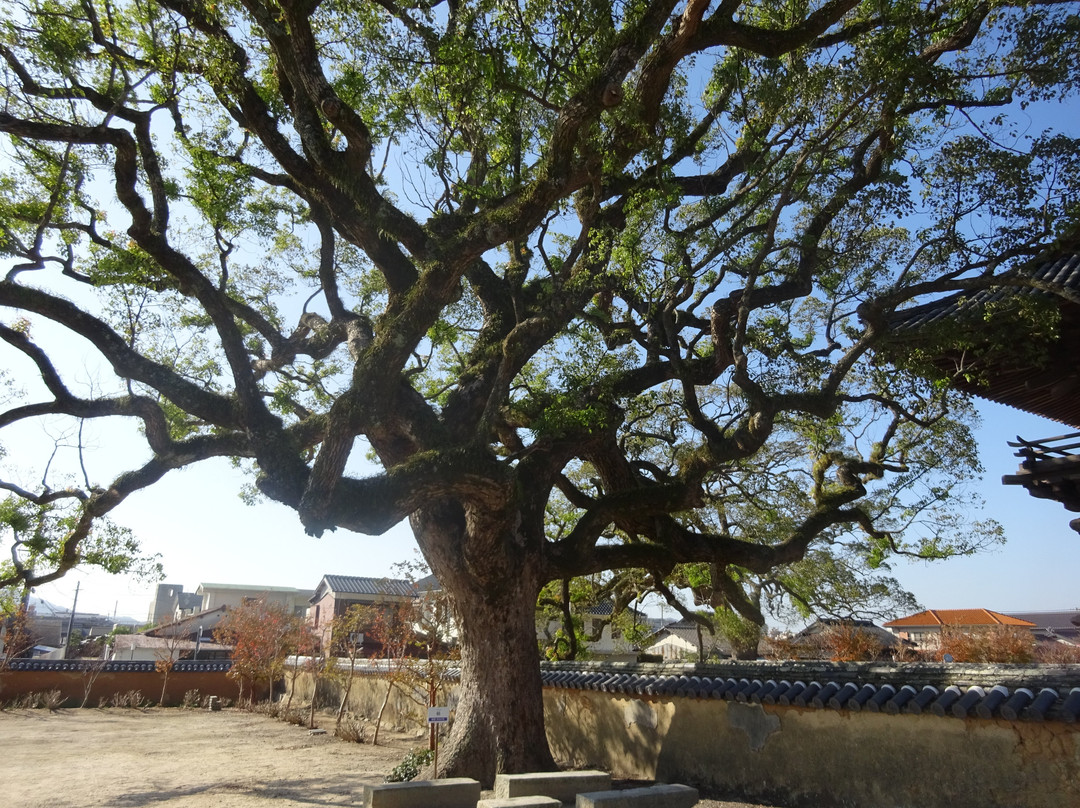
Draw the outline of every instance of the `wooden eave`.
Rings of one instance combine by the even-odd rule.
[[[956,386],[965,392],[1050,419],[1074,428],[1080,427],[1080,307],[1063,297],[1056,297],[1060,314],[1059,338],[1049,347],[1045,363],[1040,366],[1019,363],[999,366],[982,374],[986,380],[978,384],[957,378]],[[998,286],[974,292],[956,294],[912,308],[898,311],[889,322],[898,346],[919,343],[919,333],[947,321],[970,322],[972,328],[978,328],[983,310],[990,304],[1021,295],[1052,300],[1057,296],[1043,288]],[[1030,277],[1043,286],[1080,294],[1080,250],[1073,250],[1039,264],[1030,271]],[[944,371],[951,372],[962,366],[964,358],[956,351],[946,350],[933,362]]]

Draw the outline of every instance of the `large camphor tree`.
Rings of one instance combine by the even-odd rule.
[[[232,457],[249,466],[261,495],[292,507],[309,534],[339,529],[377,536],[407,517],[426,560],[454,601],[463,669],[458,709],[439,773],[479,776],[552,766],[544,734],[534,608],[546,583],[629,568],[663,581],[678,564],[707,564],[711,591],[739,614],[756,616],[748,587],[826,547],[878,564],[897,552],[931,557],[969,551],[995,537],[993,526],[966,525],[962,483],[976,468],[963,402],[949,394],[947,373],[924,380],[918,350],[889,365],[876,353],[895,308],[940,292],[1010,281],[1077,223],[1077,144],[1031,112],[1071,97],[1077,74],[1077,3],[958,0],[613,0],[14,0],[3,7],[0,208],[4,364],[25,395],[8,386],[0,426],[10,430],[37,418],[132,419],[144,443],[120,475],[96,481],[88,446],[76,476],[2,480],[12,502],[51,513],[52,528],[15,543],[0,584],[29,586],[78,565],[100,522],[133,493],[208,458]],[[95,365],[91,373],[73,372],[64,352],[76,349]],[[1023,328],[1038,314],[1014,312]]]

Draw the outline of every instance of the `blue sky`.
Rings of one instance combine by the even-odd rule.
[[[1080,567],[1080,536],[1067,525],[1075,516],[1058,503],[1031,497],[1023,487],[1001,485],[1001,475],[1014,474],[1020,462],[1006,442],[1018,436],[1028,439],[1046,438],[1071,433],[1072,428],[998,404],[979,402],[984,421],[976,433],[980,456],[986,472],[979,490],[986,502],[984,514],[997,520],[1004,526],[1008,541],[1002,548],[975,556],[934,563],[896,563],[895,576],[928,608],[953,608],[982,607],[1005,612],[1080,608],[1080,587],[1076,586]]]

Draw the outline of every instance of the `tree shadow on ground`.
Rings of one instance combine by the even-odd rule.
[[[212,798],[216,794],[241,795],[254,801],[273,801],[277,804],[287,805],[336,806],[359,804],[363,798],[363,786],[374,779],[342,774],[330,777],[282,778],[266,781],[195,783],[191,785],[167,789],[132,791],[114,797],[102,804],[111,808],[138,808],[190,797]]]

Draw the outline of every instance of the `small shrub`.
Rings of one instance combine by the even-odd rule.
[[[268,716],[272,718],[276,718],[280,716],[282,712],[280,704],[276,702],[268,702],[252,703],[250,707],[251,712]]]
[[[42,705],[53,713],[62,706],[66,700],[59,690],[53,689],[42,694]]]
[[[202,700],[198,689],[192,689],[186,691],[182,697],[181,706],[184,709],[195,709],[201,706]]]
[[[806,648],[792,639],[783,637],[767,637],[762,644],[763,655],[767,660],[778,661],[797,659],[807,656]]]
[[[414,749],[406,755],[402,762],[395,766],[385,778],[385,782],[403,782],[412,780],[418,775],[422,768],[432,762],[434,754],[432,750],[424,749]]]
[[[283,710],[280,713],[281,720],[293,725],[302,726],[307,724],[307,717],[305,711],[298,709]]]
[[[113,707],[139,709],[146,705],[142,693],[138,690],[131,690],[124,693],[117,693],[112,696],[111,703]]]
[[[363,743],[365,735],[365,721],[356,719],[344,719],[336,728],[335,733],[340,739],[351,742]]]

